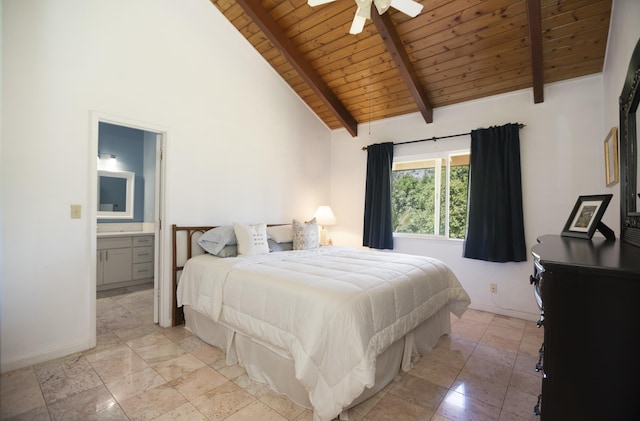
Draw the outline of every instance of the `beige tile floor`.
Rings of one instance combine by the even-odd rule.
[[[225,366],[224,352],[208,345],[182,328],[162,328],[152,323],[151,289],[146,287],[99,294],[97,323],[98,345],[94,349],[56,360],[2,374],[0,378],[0,420],[201,420],[312,420],[312,412],[295,404],[259,383],[251,381],[241,366]],[[348,419],[357,421],[406,420],[500,420],[535,420],[532,410],[540,390],[541,375],[534,370],[543,332],[532,322],[469,309],[460,320],[452,316],[452,333],[443,337],[432,351],[421,358],[409,372],[401,374],[380,393],[348,411]]]

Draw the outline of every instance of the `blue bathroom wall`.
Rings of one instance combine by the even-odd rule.
[[[132,220],[112,219],[98,219],[97,223],[143,222],[145,213],[144,206],[145,189],[144,170],[144,131],[136,129],[99,122],[99,135],[98,150],[99,154],[111,154],[116,155],[116,161],[107,165],[99,162],[98,169],[125,171],[130,171],[135,173],[134,193],[134,217]]]

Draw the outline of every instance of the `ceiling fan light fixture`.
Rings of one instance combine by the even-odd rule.
[[[414,0],[354,0],[357,6],[357,10],[349,32],[351,34],[357,34],[362,32],[367,19],[370,19],[371,15],[371,5],[374,3],[379,14],[381,15],[387,11],[391,6],[401,12],[406,14],[412,18],[417,16],[423,8],[423,5]],[[311,7],[335,1],[336,0],[308,0],[307,2]]]
[[[381,15],[385,13],[388,10],[392,3],[392,0],[374,0],[374,2],[379,14]]]

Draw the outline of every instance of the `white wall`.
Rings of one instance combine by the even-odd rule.
[[[366,153],[360,149],[363,145],[385,141],[398,142],[468,132],[473,129],[512,122],[525,123],[526,127],[520,131],[525,232],[528,247],[534,246],[537,236],[547,233],[560,233],[579,195],[613,193],[613,189],[605,188],[603,143],[606,133],[602,116],[602,75],[545,86],[545,103],[534,104],[531,91],[527,90],[436,109],[434,113],[434,123],[426,125],[419,114],[386,120],[372,124],[369,132],[368,126],[358,128],[364,135],[352,140],[344,130],[334,131],[332,141],[332,207],[339,223],[330,229],[335,244],[361,245],[366,164]],[[451,266],[472,298],[472,307],[536,320],[538,313],[528,277],[532,269],[532,261],[520,263],[492,263],[462,258],[462,241],[396,238],[394,251],[433,256],[442,260]],[[394,149],[394,156],[411,155],[438,150],[453,150],[469,147],[470,137],[464,137],[400,146]],[[618,204],[615,199],[602,220],[619,233]],[[490,294],[489,283],[497,283],[498,294]]]
[[[208,0],[44,0],[36,1],[6,0],[2,3],[3,47],[3,91],[1,171],[2,216],[1,273],[1,367],[4,371],[88,348],[95,337],[95,288],[95,212],[89,208],[95,186],[96,145],[92,145],[90,115],[94,111],[166,128],[166,211],[164,225],[230,224],[233,219],[245,222],[281,222],[310,217],[319,203],[328,202],[330,185],[325,176],[330,157],[330,132]],[[164,282],[170,282],[170,236],[167,228],[163,239],[165,243]],[[82,219],[70,219],[70,204],[82,204]],[[170,310],[168,294],[164,301],[165,319]]]

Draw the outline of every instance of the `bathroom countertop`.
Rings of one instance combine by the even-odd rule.
[[[97,238],[106,238],[124,236],[137,236],[152,235],[156,234],[152,231],[118,231],[114,232],[98,232],[97,234]]]

